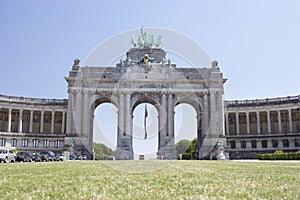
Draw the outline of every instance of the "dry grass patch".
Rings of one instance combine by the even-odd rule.
[[[71,161],[69,162],[37,163],[23,163],[1,164],[0,167],[1,174],[0,183],[0,199],[300,199],[299,181],[300,179],[300,162],[254,162],[248,163],[244,162],[218,161],[180,161],[164,163],[164,161],[107,161],[103,162],[85,161]],[[165,166],[154,171],[158,166]],[[115,168],[122,169],[122,171],[114,169]],[[148,172],[143,174],[143,170]]]

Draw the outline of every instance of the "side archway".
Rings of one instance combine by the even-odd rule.
[[[179,138],[185,139],[192,140],[195,138],[197,139],[197,144],[196,159],[199,159],[199,154],[205,135],[203,132],[203,105],[201,99],[201,97],[195,97],[197,98],[185,96],[178,96],[175,104],[175,130],[178,136],[174,139],[177,143],[180,139]],[[176,115],[176,113],[179,111],[178,108],[181,108],[181,117],[184,118],[188,117],[189,119],[188,120],[184,119],[181,120],[181,124],[182,128],[181,129],[185,131],[188,131],[189,134],[185,136],[183,135],[184,133],[179,134],[178,132],[180,127],[178,123],[178,119],[181,118]]]

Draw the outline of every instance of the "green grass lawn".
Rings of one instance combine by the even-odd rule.
[[[65,162],[37,163],[22,163],[0,164],[0,199],[102,199],[209,199],[300,199],[300,162],[250,162],[216,161],[178,161],[166,163],[165,161],[108,161],[104,162],[88,161],[67,161]],[[139,172],[139,173],[129,173],[124,171],[131,171]],[[154,166],[164,166],[157,170],[150,169],[158,169]],[[140,172],[148,171],[146,174]],[[118,168],[123,171],[113,169]]]

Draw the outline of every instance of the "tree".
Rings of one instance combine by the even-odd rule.
[[[106,145],[99,143],[93,143],[93,145],[95,156],[95,160],[107,160],[111,159],[111,157],[115,155],[115,153],[112,149],[107,147]]]
[[[193,159],[197,159],[197,152],[198,142],[197,138],[196,138],[192,140],[191,143],[191,144],[189,149],[190,159],[195,160]]]
[[[175,145],[176,149],[178,155],[183,153],[186,152],[189,147],[191,143],[190,141],[185,139],[186,140],[181,140]]]
[[[182,140],[175,144],[177,145],[175,145],[178,155],[181,154],[182,154],[182,159],[186,160],[190,160],[197,159],[197,150],[198,142],[197,138],[196,138],[191,141],[186,140]]]

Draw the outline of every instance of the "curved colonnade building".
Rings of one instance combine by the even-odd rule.
[[[299,110],[300,106],[300,96],[293,96],[291,97],[251,100],[237,101],[225,101],[225,135],[227,139],[227,150],[230,154],[230,158],[256,158],[256,154],[261,153],[271,153],[277,150],[282,150],[286,152],[291,151],[296,151],[300,150],[300,120],[299,118],[300,114]]]
[[[21,150],[32,150],[36,151],[47,150],[51,150],[55,152],[61,152],[65,141],[66,117],[68,100],[64,99],[50,99],[30,98],[0,95],[0,146],[12,147]]]
[[[300,96],[294,96],[292,97],[274,98],[268,99],[225,101],[225,137],[227,141],[227,151],[232,159],[255,158],[257,153],[269,153],[277,150],[290,151],[296,151],[300,150],[300,110]],[[30,98],[0,95],[0,147],[8,146],[13,147],[19,150],[31,150],[36,151],[47,150],[51,150],[55,152],[62,152],[65,144],[66,134],[66,121],[68,106],[68,99],[50,99]]]

